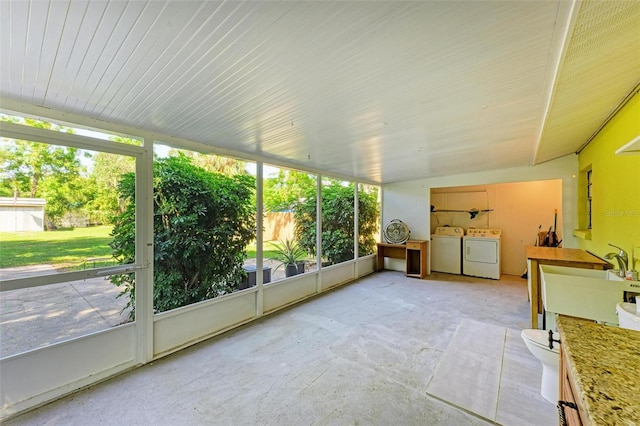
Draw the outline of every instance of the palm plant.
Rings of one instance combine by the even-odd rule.
[[[285,274],[287,277],[298,274],[298,264],[306,258],[307,254],[299,245],[295,240],[284,239],[286,240],[280,240],[276,243],[270,243],[274,253],[273,259],[282,262],[275,269],[282,265],[285,265]]]

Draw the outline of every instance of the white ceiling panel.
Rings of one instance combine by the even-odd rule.
[[[571,153],[581,146],[637,83],[640,55],[640,2],[583,1],[575,8],[565,0],[545,1],[330,2],[312,1],[265,2],[163,1],[41,1],[7,0],[0,2],[1,39],[0,94],[5,104],[23,103],[105,121],[186,140],[270,161],[381,183],[534,164]]]
[[[640,82],[640,1],[624,2],[586,1],[582,3],[565,59],[561,66],[549,118],[542,133],[542,142],[536,160],[539,162],[549,160],[570,152],[574,152],[588,141],[630,91]]]

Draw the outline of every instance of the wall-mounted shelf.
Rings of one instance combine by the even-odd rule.
[[[481,210],[477,209],[463,210],[447,210],[449,209],[436,210],[432,207],[431,212],[431,213],[448,212],[456,212],[467,213],[469,214],[471,219],[473,219],[480,213],[493,211],[493,209],[485,209]]]
[[[591,230],[589,229],[574,229],[572,233],[573,236],[579,239],[587,240],[591,240]]]

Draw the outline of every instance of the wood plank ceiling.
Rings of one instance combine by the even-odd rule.
[[[370,2],[322,1],[258,2],[168,1],[41,1],[5,0],[0,3],[0,108],[21,105],[43,107],[153,132],[160,138],[176,137],[274,162],[380,183],[536,164],[577,151],[640,80],[640,1],[481,1]]]

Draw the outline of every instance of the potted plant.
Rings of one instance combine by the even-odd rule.
[[[285,276],[288,277],[304,272],[304,265],[303,261],[306,257],[306,252],[301,248],[297,242],[293,240],[286,239],[283,241],[278,239],[278,243],[270,243],[275,253],[272,259],[283,262],[274,269],[276,269],[283,264],[285,268]]]

